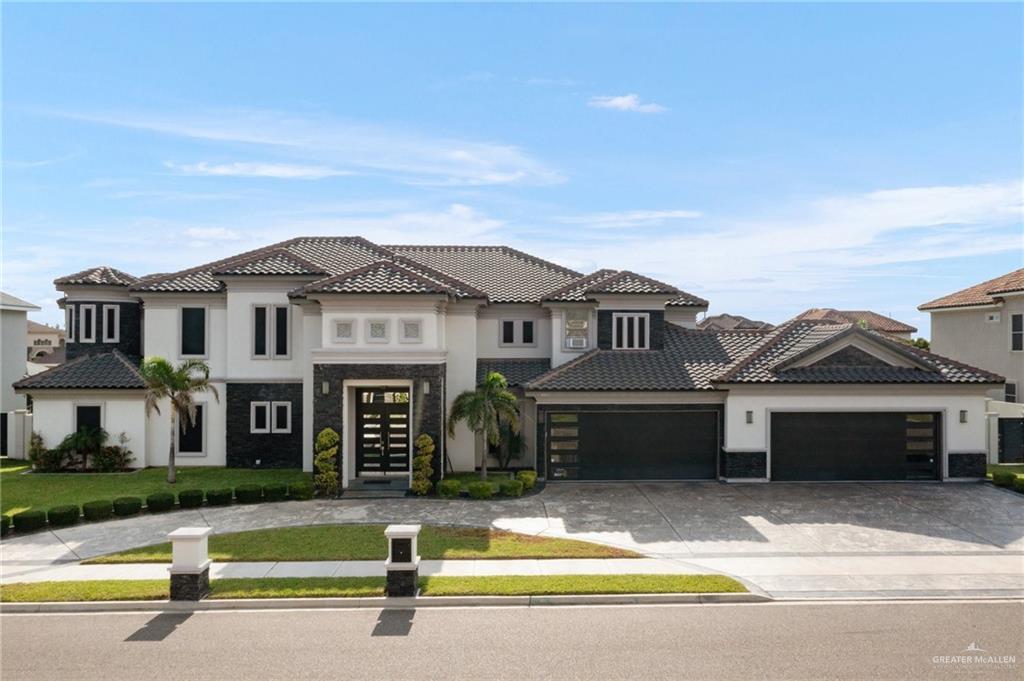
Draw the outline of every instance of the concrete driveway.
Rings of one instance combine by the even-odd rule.
[[[709,483],[559,483],[524,499],[482,502],[432,499],[351,499],[212,508],[78,526],[4,541],[0,565],[8,582],[14,573],[162,541],[170,530],[186,525],[209,525],[218,533],[270,527],[314,524],[412,522],[496,527],[526,533],[568,537],[609,544],[735,576],[773,595],[1024,595],[1024,496],[981,484],[725,484]]]

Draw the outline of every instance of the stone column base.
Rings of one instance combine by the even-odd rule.
[[[199,572],[187,573],[170,573],[170,601],[198,601],[207,597],[210,592],[209,569],[208,567]]]
[[[401,570],[391,569],[387,571],[386,580],[386,597],[413,597],[417,595],[418,591],[418,566],[417,568],[406,570]]]

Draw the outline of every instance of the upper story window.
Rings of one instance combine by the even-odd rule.
[[[1017,384],[1012,382],[1006,382],[1004,389],[1005,393],[1004,398],[1006,402],[1014,403],[1018,401]]]
[[[590,314],[589,310],[567,310],[565,314],[564,348],[572,350],[579,350],[586,349],[589,344],[589,326]]]
[[[79,311],[80,315],[79,342],[92,343],[96,340],[96,305],[81,305]]]
[[[630,313],[615,313],[612,320],[613,326],[613,349],[649,349],[649,314],[645,313],[634,314]]]
[[[76,342],[76,318],[75,307],[69,304],[66,309],[66,317],[67,341],[72,342]]]
[[[102,309],[103,311],[102,338],[104,343],[119,343],[120,314],[120,305],[104,305]]]
[[[1011,336],[1010,343],[1010,349],[1015,352],[1024,351],[1024,314],[1012,314],[1010,317],[1010,332]]]
[[[205,357],[207,353],[207,307],[180,307],[180,357]]]
[[[418,319],[404,319],[400,321],[400,342],[405,343],[422,343],[422,322]]]
[[[532,346],[536,345],[535,336],[535,320],[501,320],[499,324],[499,346]]]
[[[253,307],[252,324],[252,353],[255,358],[288,358],[289,351],[290,307],[285,305],[258,305]]]

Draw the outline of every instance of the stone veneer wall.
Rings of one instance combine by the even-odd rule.
[[[302,468],[302,442],[303,406],[302,383],[227,383],[226,388],[226,463],[227,467]],[[250,402],[274,402],[291,402],[291,433],[251,433]]]
[[[741,479],[745,478],[756,479],[767,479],[767,452],[729,452],[724,450],[720,453],[719,462],[719,472],[721,477],[729,479]]]
[[[108,352],[115,349],[134,359],[141,358],[141,336],[142,332],[141,305],[133,302],[115,303],[100,301],[77,301],[67,303],[65,307],[74,307],[76,328],[74,335],[75,341],[66,341],[66,359],[70,360],[83,356]],[[103,306],[116,305],[120,307],[119,339],[118,343],[106,343],[102,342],[105,321],[103,313]],[[96,317],[95,343],[83,343],[78,341],[81,328],[81,305],[94,305]]]
[[[950,452],[948,455],[948,478],[976,478],[981,479],[985,478],[987,470],[987,454],[983,452],[974,452],[958,453]]]
[[[664,310],[598,310],[597,343],[599,349],[612,349],[613,343],[613,314],[618,313],[634,314],[643,313],[649,314],[650,324],[650,333],[649,346],[650,350],[659,350],[664,348]]]

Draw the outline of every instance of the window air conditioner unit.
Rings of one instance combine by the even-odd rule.
[[[587,338],[583,337],[569,337],[568,340],[568,347],[572,349],[583,349],[587,347]]]

